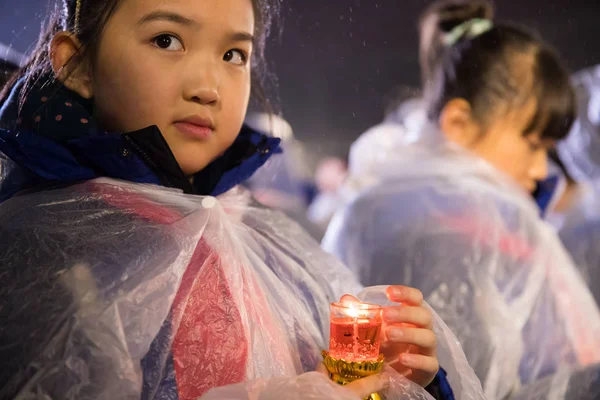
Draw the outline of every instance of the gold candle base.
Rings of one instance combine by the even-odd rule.
[[[338,384],[345,385],[355,380],[379,373],[383,367],[384,357],[381,353],[376,361],[351,362],[331,357],[327,351],[323,350],[322,354],[326,368],[330,374],[331,379]],[[377,393],[374,393],[364,399],[365,400],[383,400],[383,397]]]

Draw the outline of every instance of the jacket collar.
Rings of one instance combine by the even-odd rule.
[[[281,152],[279,139],[270,138],[244,125],[233,145],[220,157],[195,176],[193,185],[180,168],[159,129],[154,126],[137,131],[120,134],[103,131],[95,123],[92,110],[93,104],[60,86],[35,87],[28,95],[20,112],[18,100],[23,81],[14,86],[10,96],[0,110],[0,151],[25,170],[17,174],[23,182],[11,185],[3,185],[0,200],[10,197],[12,193],[6,193],[4,187],[24,189],[42,181],[69,182],[93,179],[99,177],[108,177],[142,183],[151,183],[180,189],[187,193],[203,195],[218,195],[245,181],[274,154]]]

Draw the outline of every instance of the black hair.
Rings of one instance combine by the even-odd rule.
[[[523,27],[509,24],[494,24],[490,29],[472,37],[467,34],[461,35],[456,42],[446,47],[430,85],[426,89],[429,119],[437,120],[446,104],[452,99],[461,98],[469,102],[475,117],[479,122],[485,125],[490,117],[496,117],[492,111],[500,105],[520,106],[531,100],[535,100],[536,112],[524,134],[539,130],[543,139],[560,140],[567,135],[575,117],[575,99],[568,72],[556,52],[534,33]],[[461,18],[438,19],[438,27],[441,35],[447,35],[457,26],[481,16],[481,10],[474,8],[472,14],[463,13]]]
[[[78,58],[93,59],[95,55],[106,24],[124,0],[80,0],[79,15],[76,22],[77,0],[56,0],[53,10],[44,24],[37,44],[26,65],[15,73],[0,93],[0,105],[18,79],[25,76],[25,84],[21,93],[21,102],[23,102],[28,90],[41,79],[46,79],[52,75],[52,70],[49,52],[50,44],[56,34],[61,31],[70,31],[75,33],[82,44]],[[253,94],[257,101],[267,110],[271,110],[272,106],[266,94],[266,85],[271,78],[265,58],[265,50],[267,39],[280,13],[281,0],[251,0],[255,18],[255,45],[252,60],[252,66]]]
[[[431,80],[446,51],[446,46],[443,42],[445,34],[450,31],[456,26],[469,19],[476,18],[492,20],[494,16],[494,8],[491,2],[486,0],[442,0],[432,3],[421,15],[419,21],[419,59],[422,82],[422,87],[426,87]]]
[[[568,183],[574,183],[576,182],[562,161],[556,149],[555,148],[548,150],[548,155],[549,159],[553,161],[563,174]]]

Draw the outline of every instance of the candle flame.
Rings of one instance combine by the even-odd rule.
[[[364,317],[364,310],[361,314],[361,309],[359,307],[359,303],[353,302],[347,302],[344,304],[347,308],[347,314],[348,316],[353,318],[357,318],[361,317],[361,315]]]

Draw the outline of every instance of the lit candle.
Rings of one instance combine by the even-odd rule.
[[[380,335],[382,322],[380,306],[366,303],[352,302],[343,303],[339,302],[331,304],[330,333],[330,343],[329,352],[331,357],[348,361],[374,361],[379,357],[380,343]]]

